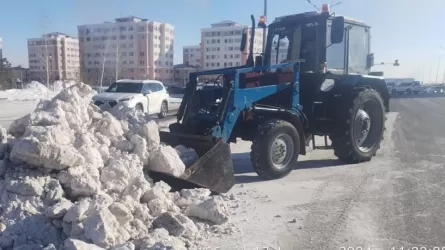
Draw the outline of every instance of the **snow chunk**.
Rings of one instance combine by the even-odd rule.
[[[185,170],[185,166],[181,159],[178,155],[175,149],[170,146],[160,146],[155,150],[151,152],[149,169],[152,170],[171,174],[176,177],[181,176]]]
[[[158,124],[154,121],[151,121],[143,125],[143,131],[145,138],[147,141],[147,147],[149,150],[153,150],[157,148],[160,144],[159,128]]]
[[[177,152],[179,156],[186,166],[190,166],[196,162],[199,158],[199,156],[195,150],[191,148],[188,148],[183,145],[179,145],[175,147],[175,149]]]
[[[85,234],[86,238],[92,240],[93,243],[101,247],[108,248],[115,245],[120,244],[125,242],[129,238],[124,238],[126,234],[122,232],[123,228],[121,228],[119,223],[114,215],[107,209],[103,209],[97,213],[85,219],[84,223],[85,227]]]
[[[65,250],[107,250],[104,248],[98,247],[98,246],[93,244],[89,244],[83,241],[75,239],[67,239],[64,243],[65,246]]]
[[[133,243],[129,242],[125,243],[124,243],[111,248],[108,250],[135,250],[135,245]]]
[[[72,202],[66,199],[63,199],[56,204],[47,208],[45,211],[45,215],[49,218],[60,218],[64,216],[69,209],[73,206]]]
[[[198,204],[192,204],[189,209],[188,214],[190,216],[198,218],[205,220],[210,221],[216,224],[222,224],[228,221],[229,212],[227,207],[222,197],[218,196],[214,196]]]
[[[164,213],[163,213],[153,221],[153,224],[152,224],[155,229],[158,228],[162,228],[166,229],[169,233],[171,235],[176,236],[180,236],[185,230],[185,228],[181,223],[172,213],[166,212]]]

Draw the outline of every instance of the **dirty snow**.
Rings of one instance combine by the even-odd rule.
[[[8,129],[0,129],[0,208],[0,249],[61,249],[176,249],[200,249],[200,242],[211,235],[236,231],[234,226],[229,221],[231,203],[236,201],[222,196],[210,196],[210,191],[205,189],[184,190],[174,193],[168,184],[161,182],[154,183],[146,173],[145,169],[164,170],[178,177],[186,168],[177,149],[160,144],[157,124],[147,115],[138,115],[119,106],[112,109],[102,110],[89,103],[94,92],[89,86],[81,83],[64,89],[51,100],[41,100],[34,112],[15,121]]]

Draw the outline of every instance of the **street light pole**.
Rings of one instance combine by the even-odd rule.
[[[263,54],[265,53],[266,45],[266,41],[267,37],[266,32],[266,27],[264,27],[263,30],[263,37],[262,50]],[[267,18],[267,0],[264,0],[264,17]]]
[[[436,80],[435,84],[438,84],[438,77],[440,64],[441,58],[443,56],[440,56],[438,60],[438,63],[436,75]]]

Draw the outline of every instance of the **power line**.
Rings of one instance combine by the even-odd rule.
[[[313,6],[318,12],[319,10],[319,9],[316,5],[311,2],[311,0],[306,0],[309,4]]]
[[[343,3],[345,1],[340,1],[336,3],[331,6],[331,8],[332,8],[339,5]]]

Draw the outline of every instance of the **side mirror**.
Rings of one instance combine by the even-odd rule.
[[[374,54],[372,53],[370,54],[368,54],[367,59],[367,67],[368,69],[374,66]]]
[[[241,52],[244,52],[246,47],[247,40],[247,36],[246,29],[244,29],[243,32],[241,40],[240,49]]]
[[[331,44],[337,44],[343,42],[344,37],[345,25],[344,17],[340,16],[339,17],[335,17],[332,22],[330,38],[331,42]]]
[[[150,94],[153,92],[150,90],[146,90],[148,91],[144,91],[143,94],[144,95]]]

